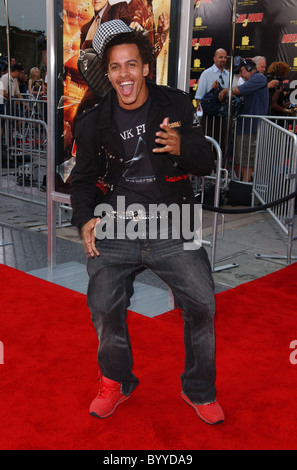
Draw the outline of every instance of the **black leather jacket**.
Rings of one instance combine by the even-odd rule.
[[[146,139],[151,158],[152,165],[165,205],[176,203],[180,206],[184,204],[196,204],[191,182],[188,175],[205,176],[212,173],[214,166],[214,156],[209,143],[205,138],[200,126],[193,126],[194,110],[189,95],[179,90],[158,86],[148,80],[148,87],[151,98],[151,102],[146,125]],[[124,165],[124,154],[122,141],[115,121],[113,111],[116,95],[113,89],[105,98],[101,99],[97,105],[81,114],[76,120],[75,137],[77,148],[76,164],[71,174],[71,203],[73,210],[72,224],[81,229],[85,223],[94,217],[94,209],[99,203],[107,202],[123,171]],[[156,147],[155,135],[160,129],[160,125],[167,116],[170,120],[170,125],[181,133],[181,156],[175,156],[168,154],[153,154],[152,149]]]

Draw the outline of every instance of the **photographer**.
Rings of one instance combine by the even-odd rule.
[[[267,72],[267,77],[270,84],[275,80],[279,82],[277,87],[271,88],[270,99],[270,114],[274,116],[296,116],[295,109],[290,109],[291,104],[290,101],[290,86],[289,81],[286,81],[286,77],[287,77],[290,71],[290,67],[287,63],[283,62],[275,62],[270,65]]]
[[[235,96],[241,96],[245,99],[242,111],[242,115],[259,116],[267,116],[269,105],[269,94],[267,84],[267,80],[264,74],[258,72],[255,62],[249,59],[243,59],[239,66],[239,71],[244,83],[242,85],[232,87],[232,94]],[[243,182],[250,182],[253,170],[255,160],[258,119],[246,119],[238,118],[236,130],[236,149],[242,149],[242,155],[237,154],[235,160],[236,167],[241,168],[241,176]],[[220,93],[219,98],[222,102],[227,96],[230,90],[226,88]]]

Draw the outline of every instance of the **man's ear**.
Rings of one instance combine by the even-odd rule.
[[[149,64],[144,64],[143,67],[143,76],[146,77],[149,75],[150,71]]]

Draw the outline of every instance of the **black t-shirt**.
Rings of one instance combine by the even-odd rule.
[[[138,203],[148,209],[149,204],[160,204],[162,201],[161,194],[157,184],[147,147],[146,138],[146,126],[147,116],[151,100],[150,97],[142,106],[135,110],[127,110],[121,107],[117,104],[115,111],[115,118],[124,146],[124,153],[125,165],[124,170],[112,195],[109,200],[109,204],[116,208],[117,196],[125,196],[126,207],[132,204]]]

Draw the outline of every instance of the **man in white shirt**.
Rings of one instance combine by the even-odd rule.
[[[12,98],[19,98],[25,108],[29,111],[30,109],[28,104],[24,101],[19,89],[19,85],[18,80],[21,74],[24,70],[24,67],[20,64],[14,64],[11,70],[10,77],[10,87],[9,84],[9,74],[2,75],[0,81],[0,85],[1,101],[9,99],[9,92]],[[19,105],[18,111],[16,108],[9,109],[9,106],[6,106],[6,115],[14,115],[21,116],[22,114],[22,110]],[[14,132],[13,134],[14,138],[23,138],[21,134],[18,132],[19,126],[19,122],[16,122]],[[0,112],[5,114],[5,107],[2,103]],[[4,121],[2,121],[2,126],[4,125]]]
[[[219,49],[215,52],[214,59],[214,65],[206,70],[201,74],[197,90],[195,96],[196,101],[197,99],[197,108],[200,109],[200,101],[212,88],[216,88],[220,86],[224,88],[229,85],[229,72],[225,68],[227,61],[227,52],[223,49]]]
[[[21,98],[20,92],[19,90],[18,79],[23,69],[22,65],[17,64],[12,67],[10,76],[11,78],[11,93],[12,97],[19,97]],[[1,81],[3,85],[3,90],[4,98],[8,100],[9,92],[9,74],[7,73],[1,77]]]
[[[12,67],[10,76],[11,86],[11,97],[14,98],[19,98],[20,100],[24,100],[20,92],[18,80],[20,76],[24,69],[24,67],[20,64],[16,64]],[[7,72],[7,74],[1,76],[1,87],[3,94],[3,98],[7,100],[9,97],[9,75]],[[28,109],[28,105],[24,102],[24,106]]]

